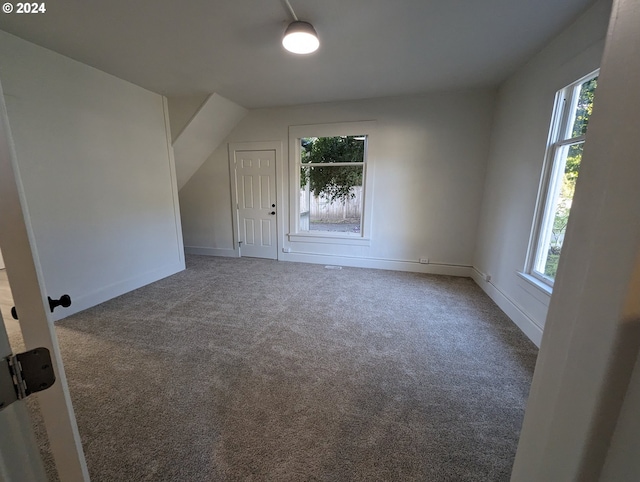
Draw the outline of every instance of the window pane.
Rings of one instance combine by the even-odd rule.
[[[317,167],[301,168],[300,209],[300,231],[317,231],[347,233],[360,233],[362,213],[362,194],[363,166],[327,166]]]
[[[550,197],[547,204],[549,210],[545,216],[545,223],[542,227],[541,238],[541,244],[535,266],[535,270],[551,279],[555,279],[559,259],[565,235],[580,165],[584,143],[580,143],[570,146],[566,146],[559,151],[556,163],[561,168],[557,175],[552,177],[553,186],[549,186]]]
[[[577,102],[576,108],[573,114],[573,125],[570,138],[581,136],[586,134],[589,120],[591,115],[593,106],[594,94],[597,84],[597,77],[583,83],[580,87]]]
[[[301,138],[301,162],[317,164],[320,163],[338,163],[355,162],[360,163],[364,162],[364,149],[366,136],[362,135],[358,136],[337,136],[333,137],[305,138]]]

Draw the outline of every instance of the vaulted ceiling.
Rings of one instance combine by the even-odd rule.
[[[248,108],[413,94],[434,91],[497,85],[541,48],[591,4],[590,0],[290,0],[297,16],[315,26],[321,41],[320,50],[308,56],[296,56],[285,51],[280,44],[282,33],[291,19],[282,0],[49,0],[44,14],[0,14],[1,29],[163,95],[195,95],[216,92]]]

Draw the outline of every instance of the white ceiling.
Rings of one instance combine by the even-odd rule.
[[[310,21],[315,27],[322,43],[319,51],[308,56],[295,56],[285,51],[280,44],[282,33],[290,19],[281,0],[48,0],[46,14],[0,14],[1,29],[161,94],[168,95],[194,95],[216,92],[248,108],[401,95],[498,84],[586,9],[594,0],[290,0],[299,19]]]

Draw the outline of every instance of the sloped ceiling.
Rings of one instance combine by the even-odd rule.
[[[216,93],[208,97],[197,110],[194,115],[185,125],[173,143],[178,189],[181,189],[238,123],[247,113],[246,109]],[[179,105],[181,98],[169,98],[169,113],[171,117],[172,106]]]
[[[280,43],[282,33],[291,19],[281,0],[251,0],[233,1],[211,0],[55,0],[46,3],[47,13],[26,15],[0,15],[1,29],[161,94],[171,96],[192,96],[215,92],[247,108],[412,94],[438,90],[494,85],[498,84],[590,5],[591,0],[290,0],[298,17],[313,23],[321,39],[321,50],[304,58],[285,52]]]

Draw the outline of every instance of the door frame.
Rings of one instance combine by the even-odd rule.
[[[230,198],[232,221],[232,234],[233,250],[236,257],[241,257],[241,251],[238,244],[239,240],[239,217],[237,202],[236,156],[236,151],[275,151],[275,182],[277,206],[276,225],[276,240],[277,248],[276,252],[278,261],[280,258],[280,253],[279,249],[283,244],[283,232],[285,209],[283,209],[285,201],[285,196],[284,191],[281,187],[283,184],[282,173],[285,171],[282,166],[283,158],[282,153],[283,145],[281,141],[260,141],[258,142],[241,142],[228,144],[229,171],[230,189]]]
[[[88,481],[89,476],[80,437],[78,430],[52,316],[49,310],[35,239],[30,221],[24,189],[22,183],[1,83],[0,84],[0,206],[0,240],[15,305],[21,319],[20,327],[27,350],[42,346],[49,350],[57,381],[48,389],[37,394],[53,457],[61,480]],[[15,418],[15,423],[25,423],[19,419]]]
[[[0,465],[0,479],[11,481],[27,480],[35,482],[46,482],[47,478],[44,466],[33,430],[30,415],[25,400],[18,400],[0,411]],[[3,317],[0,312],[0,359],[12,355],[12,349],[9,342]]]

